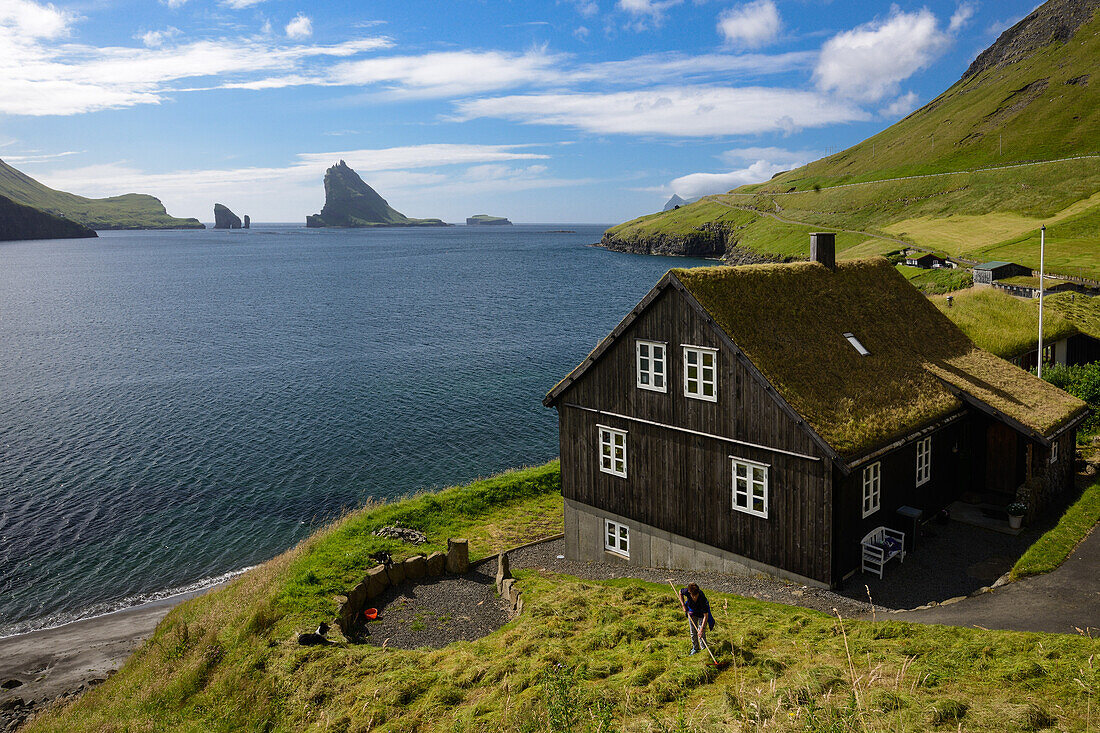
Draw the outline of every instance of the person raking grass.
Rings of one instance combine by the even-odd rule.
[[[696,583],[692,582],[685,588],[680,589],[679,594],[681,605],[688,619],[692,644],[690,655],[697,654],[706,643],[706,633],[708,629],[713,629],[715,623],[709,603],[705,595]]]

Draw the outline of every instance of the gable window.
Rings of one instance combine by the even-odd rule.
[[[636,345],[637,384],[639,388],[665,393],[667,389],[666,348],[665,343],[637,340]]]
[[[625,478],[627,477],[626,458],[626,431],[614,429],[604,426],[598,426],[599,430],[600,452],[600,471]]]
[[[629,558],[629,530],[627,526],[610,520],[605,520],[605,550]]]
[[[733,480],[733,509],[765,518],[768,518],[768,466],[733,457],[731,457]]]
[[[920,486],[928,481],[930,477],[931,447],[931,437],[927,437],[917,442],[916,467],[916,486]]]
[[[684,392],[685,396],[713,402],[717,402],[717,373],[716,369],[717,355],[717,350],[704,347],[689,346],[684,345]]]
[[[881,462],[876,462],[864,468],[862,483],[862,516],[865,518],[878,511],[880,507],[881,485]]]

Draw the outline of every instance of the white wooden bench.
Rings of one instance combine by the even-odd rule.
[[[905,554],[904,545],[904,533],[881,525],[866,535],[861,542],[862,552],[862,571],[875,573],[881,580],[883,576],[883,567],[890,560],[896,557],[903,563]]]

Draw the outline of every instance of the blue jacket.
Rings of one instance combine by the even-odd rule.
[[[680,596],[690,615],[695,619],[701,620],[704,615],[707,615],[708,623],[708,627],[713,629],[715,625],[714,617],[710,607],[709,602],[704,593],[700,590],[698,598],[693,600],[686,587],[680,590]]]

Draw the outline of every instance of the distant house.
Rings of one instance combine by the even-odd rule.
[[[1075,427],[1087,416],[1086,404],[977,347],[883,258],[834,264],[833,235],[812,235],[812,262],[670,270],[582,363],[549,392],[543,403],[558,410],[567,556],[573,559],[618,561],[640,565],[767,573],[818,586],[837,586],[860,566],[861,540],[884,525],[911,533],[913,515],[929,517],[967,491],[985,492],[987,501],[1004,505],[1020,496],[1039,506],[1071,485]]]
[[[1031,275],[1031,269],[1014,263],[999,261],[993,261],[974,266],[973,271],[973,279],[975,284],[991,284],[995,281],[1010,277],[1024,275]]]
[[[909,251],[906,255],[904,261],[906,265],[926,269],[954,268],[954,263],[947,259],[931,253],[913,251]]]

